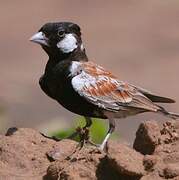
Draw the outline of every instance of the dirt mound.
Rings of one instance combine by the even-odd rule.
[[[136,133],[136,138],[134,142],[134,149],[124,144],[112,141],[108,142],[108,148],[107,152],[102,152],[96,148],[91,146],[85,147],[80,151],[73,153],[76,147],[77,143],[71,140],[62,140],[58,142],[44,137],[38,132],[32,129],[22,128],[18,129],[14,128],[9,129],[6,135],[0,135],[0,179],[7,180],[54,180],[60,179],[67,180],[81,180],[79,179],[91,180],[95,179],[102,180],[106,180],[110,179],[115,180],[132,180],[175,179],[175,180],[179,179],[179,142],[178,138],[179,128],[179,122],[173,121],[168,121],[160,128],[156,121],[148,121],[139,125],[139,128]]]

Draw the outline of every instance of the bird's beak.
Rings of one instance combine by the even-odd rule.
[[[35,34],[30,38],[30,42],[31,41],[38,44],[42,45],[49,46],[48,42],[48,38],[45,36],[43,32],[39,32]]]

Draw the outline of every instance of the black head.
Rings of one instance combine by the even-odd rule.
[[[39,31],[34,35],[32,36],[30,40],[41,45],[44,50],[46,51],[49,56],[61,56],[66,54],[70,54],[77,50],[83,52],[84,50],[81,38],[81,34],[80,27],[76,24],[69,22],[57,22],[53,23],[47,23],[41,27]]]

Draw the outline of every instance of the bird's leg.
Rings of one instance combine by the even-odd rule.
[[[77,127],[75,132],[66,138],[68,139],[72,139],[76,137],[78,134],[80,136],[80,140],[83,139],[87,139],[89,135],[89,128],[92,124],[92,121],[90,117],[85,117],[86,124],[85,125],[83,128],[79,127]]]
[[[89,138],[89,128],[92,124],[92,121],[90,117],[85,117],[86,123],[86,124],[83,128],[79,127],[77,128],[75,133],[72,134],[72,135],[76,133],[76,135],[79,135],[80,139],[80,141],[78,145],[77,145],[75,149],[67,158],[68,159],[72,159],[74,155],[75,154],[77,153],[78,155],[78,153],[82,148],[87,141],[89,143],[93,145],[95,144],[90,141],[89,140],[90,136]]]
[[[112,118],[107,119],[109,120],[109,129],[106,136],[105,137],[101,145],[100,144],[100,149],[103,150],[104,150],[105,146],[106,147],[108,139],[109,139],[110,135],[114,132],[115,128],[115,120]]]
[[[89,140],[90,137],[89,136],[89,128],[92,124],[92,121],[90,117],[85,117],[86,123],[86,125],[82,128],[79,127],[78,129],[77,127],[77,131],[79,135],[80,139],[80,146],[82,149],[83,145],[87,142],[91,142]]]

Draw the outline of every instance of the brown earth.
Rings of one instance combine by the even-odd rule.
[[[22,128],[10,128],[6,134],[0,136],[0,180],[41,180],[39,179],[48,180],[55,180],[59,179],[68,180],[78,180],[82,179],[87,180],[91,180],[95,179],[102,180],[106,180],[110,179],[115,180],[119,179],[122,180],[132,180],[175,179],[175,180],[179,179],[179,140],[178,136],[179,130],[179,122],[175,121],[168,121],[160,128],[156,121],[146,121],[139,126],[134,143],[134,149],[128,146],[124,143],[120,143],[116,141],[110,141],[108,144],[107,152],[103,152],[92,146],[86,146],[79,151],[74,152],[77,142],[65,139],[57,142],[43,136],[38,132],[32,129]]]

